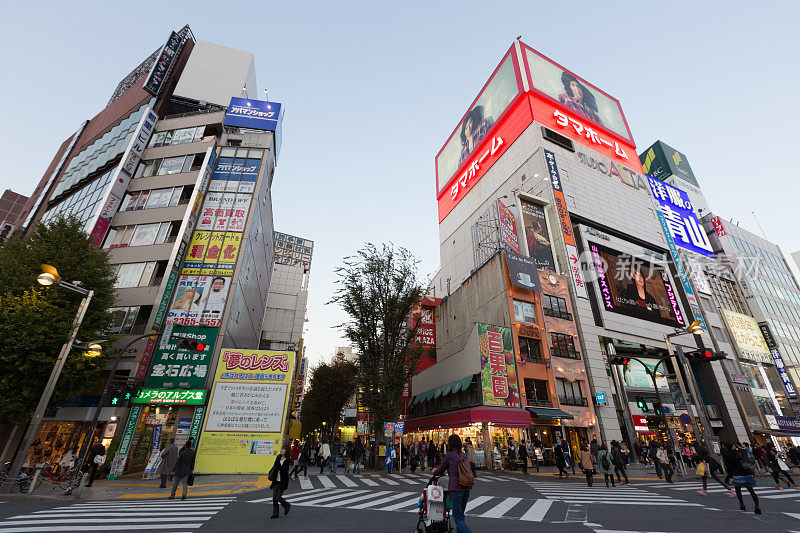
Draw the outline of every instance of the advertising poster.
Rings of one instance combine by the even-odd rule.
[[[232,97],[227,110],[223,123],[224,125],[269,131],[276,131],[281,119],[281,103],[237,97]]]
[[[550,236],[548,230],[543,206],[530,202],[524,200],[519,198],[520,208],[522,215],[522,221],[527,248],[528,256],[535,261],[538,269],[556,271],[552,252]]]
[[[238,255],[242,234],[237,232],[211,231],[199,230],[194,232],[182,273],[183,275],[232,276]]]
[[[647,371],[637,360],[631,360],[628,364],[623,366],[623,377],[626,387],[648,389],[653,390],[653,382]],[[666,391],[670,389],[668,381],[665,375],[664,364],[659,365],[656,381],[659,389]],[[658,359],[652,359],[640,358],[651,372],[654,369]]]
[[[197,454],[196,471],[203,473],[253,473],[264,474],[272,465],[279,450],[284,431],[295,358],[295,352],[260,350],[244,350],[222,349],[215,375],[210,404]]]
[[[754,318],[750,316],[723,309],[723,312],[732,334],[735,340],[741,357],[754,361],[771,364],[774,363],[771,353],[758,324]]]
[[[197,228],[199,230],[230,231],[243,231],[252,198],[252,195],[231,193],[211,192],[205,198]]]
[[[677,327],[683,326],[685,322],[678,305],[677,295],[667,274],[650,263],[639,258],[589,242],[589,247],[591,251],[597,274],[597,282],[604,310],[667,325]]]
[[[493,406],[520,407],[519,391],[516,373],[515,359],[512,335],[510,328],[480,323],[477,323],[481,366],[481,380],[484,405]]]
[[[217,335],[219,329],[212,327],[186,326],[174,326],[171,336],[164,349],[159,347],[155,353],[153,362],[146,381],[146,387],[156,389],[167,388],[204,389],[209,365]],[[206,345],[202,351],[194,350],[178,349],[178,343],[183,339],[191,339]]]
[[[438,194],[443,192],[454,175],[492,130],[496,122],[518,93],[518,85],[512,56],[508,55],[485,86],[436,158]]]
[[[499,198],[498,203],[499,220],[501,241],[512,251],[517,254],[520,254],[520,249],[517,234],[516,221],[513,214]]]
[[[591,84],[571,73],[537,52],[526,47],[525,54],[532,76],[533,88],[557,102],[569,111],[632,142],[632,139],[618,101],[601,91]]]
[[[699,222],[686,192],[673,186],[648,176],[650,187],[656,204],[664,218],[674,242],[678,247],[713,259],[715,256],[713,248],[703,227]]]
[[[169,312],[167,324],[194,326],[202,325],[218,327],[220,324],[230,284],[230,278],[221,276],[202,276],[182,275],[179,279],[175,299]]]

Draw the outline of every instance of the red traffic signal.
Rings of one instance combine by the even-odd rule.
[[[203,351],[206,349],[207,345],[191,339],[182,338],[177,344],[177,348],[183,350],[199,351]]]
[[[630,358],[625,356],[616,355],[609,358],[609,363],[613,365],[620,365],[624,366],[628,364],[630,360]]]
[[[697,350],[685,354],[686,358],[691,362],[708,362],[727,358],[727,354],[723,351],[716,352],[708,350]]]

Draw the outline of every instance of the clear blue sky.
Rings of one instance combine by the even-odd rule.
[[[255,53],[259,89],[268,88],[270,98],[286,105],[283,147],[273,187],[275,229],[315,240],[306,339],[311,359],[329,356],[342,341],[335,326],[345,318],[334,306],[325,305],[333,293],[333,268],[365,242],[390,241],[407,247],[422,260],[422,274],[433,274],[439,263],[433,158],[516,35],[620,100],[640,151],[659,138],[686,154],[714,211],[758,233],[751,211],[755,210],[768,236],[788,254],[800,249],[797,199],[800,194],[795,153],[800,142],[797,96],[800,4],[796,2],[465,2],[406,2],[386,7],[383,2],[195,2],[98,2],[4,3],[0,11],[0,101],[5,103],[0,131],[0,187],[30,195],[62,140],[101,109],[120,80],[177,29],[188,22],[197,38]]]

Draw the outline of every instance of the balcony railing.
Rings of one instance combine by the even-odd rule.
[[[543,364],[547,362],[543,355],[539,354],[521,354],[521,359],[526,363],[536,363]]]
[[[547,407],[551,406],[551,402],[547,399],[541,399],[530,397],[526,397],[526,402],[528,406]]]
[[[580,360],[582,355],[577,351],[568,349],[566,350],[562,348],[552,347],[551,350],[551,355],[563,358],[567,358],[571,359]]]
[[[561,405],[578,406],[588,406],[588,402],[587,398],[583,397],[563,396],[559,395],[559,402]]]
[[[544,314],[547,316],[558,318],[566,320],[572,320],[572,316],[569,312],[564,312],[554,309],[545,307],[543,310]]]

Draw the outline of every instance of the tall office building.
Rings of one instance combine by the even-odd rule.
[[[28,197],[14,192],[7,188],[0,197],[0,244],[8,239],[13,233],[15,229],[17,221],[29,198]]]
[[[188,26],[171,34],[163,44],[122,80],[103,109],[63,142],[20,217],[20,227],[30,232],[36,222],[46,223],[61,215],[76,215],[98,246],[108,249],[117,275],[113,333],[121,336],[118,347],[148,332],[152,336],[135,342],[123,356],[114,378],[117,384],[108,405],[102,410],[99,436],[106,445],[123,435],[111,470],[144,469],[151,451],[171,436],[179,442],[199,435],[221,348],[258,348],[275,254],[271,186],[280,144],[281,104],[255,100],[257,90],[253,54],[195,39]],[[32,463],[56,459],[86,438],[84,421],[90,419],[99,397],[90,393],[102,387],[87,384],[87,394],[47,415],[37,438],[42,443],[27,457]],[[125,391],[140,393],[128,405]]]

